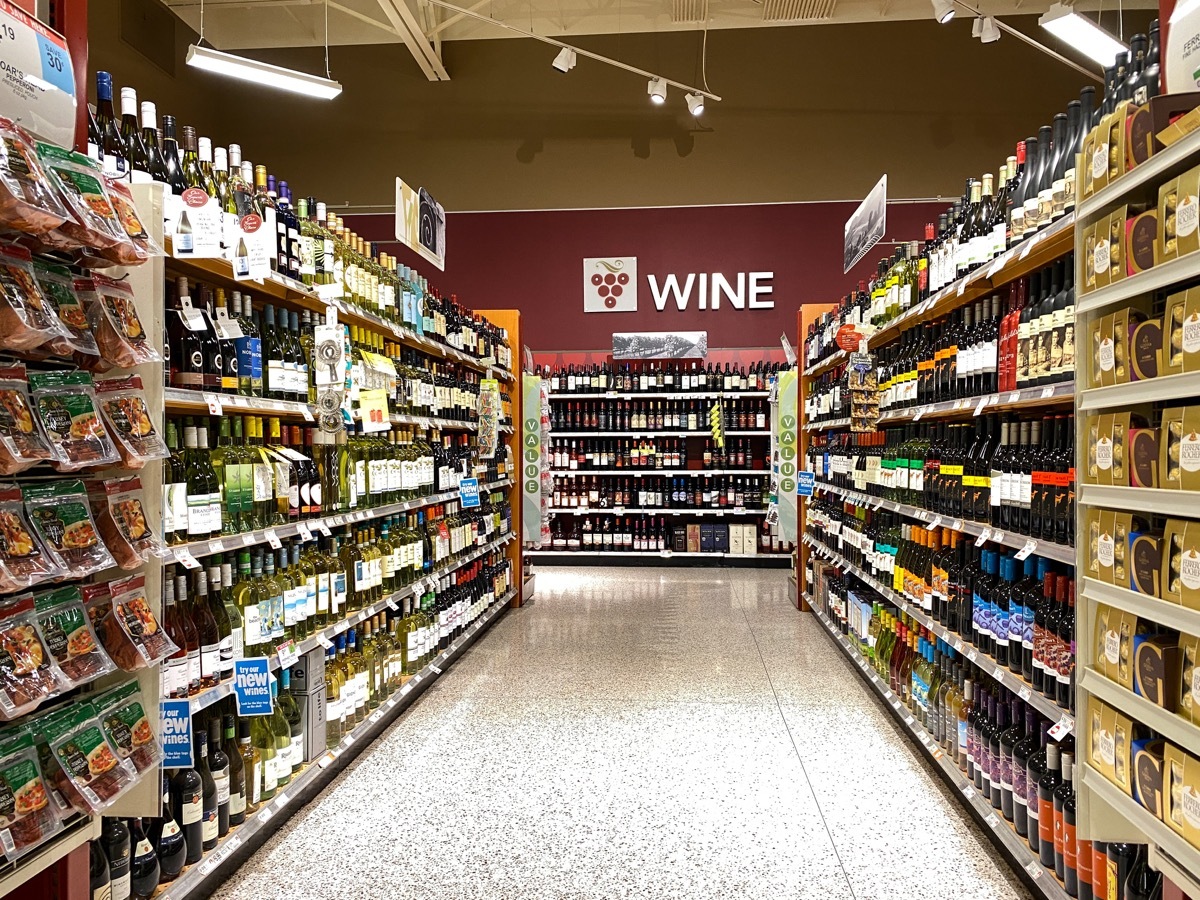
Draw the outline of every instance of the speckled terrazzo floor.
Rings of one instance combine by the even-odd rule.
[[[216,900],[588,900],[674,898],[860,900],[1028,900],[984,837],[963,816],[814,620],[789,605],[785,571],[552,568],[539,572],[535,603],[508,614],[315,802],[295,816],[216,892]]]

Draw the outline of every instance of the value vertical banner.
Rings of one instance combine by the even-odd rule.
[[[522,407],[524,413],[521,431],[522,455],[523,539],[536,544],[541,544],[542,502],[542,456],[543,448],[542,407],[543,380],[537,375],[523,374],[522,379],[523,400]]]
[[[797,479],[799,455],[798,390],[798,375],[796,369],[790,369],[780,374],[778,390],[778,413],[776,439],[779,454],[778,489],[779,513],[781,536],[785,541],[794,542],[798,540],[797,526],[798,516]]]

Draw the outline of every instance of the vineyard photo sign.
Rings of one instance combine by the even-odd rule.
[[[651,332],[613,333],[613,359],[702,359],[707,356],[708,346],[708,335],[706,331],[694,331],[690,332]]]

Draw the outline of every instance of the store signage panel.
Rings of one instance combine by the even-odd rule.
[[[884,235],[886,224],[887,177],[885,173],[847,221],[844,228],[844,273],[848,273]]]
[[[798,469],[800,444],[799,437],[798,383],[796,368],[781,373],[778,382],[778,409],[777,430],[774,436],[779,458],[773,461],[778,467],[777,471],[779,488],[778,496],[780,532],[784,539],[793,542],[797,541],[798,519],[799,473]]]
[[[184,700],[161,700],[160,705],[160,733],[163,750],[163,768],[193,768],[192,736],[190,700]]]
[[[65,39],[7,0],[0,0],[0,114],[11,118],[41,138],[64,147],[73,147],[76,109],[76,89],[73,64]]]
[[[396,178],[395,207],[395,238],[432,264],[440,271],[444,271],[446,250],[446,220],[444,208],[423,188],[415,189],[408,185],[400,178]]]
[[[705,330],[694,332],[638,332],[613,334],[613,359],[706,359],[708,347],[708,334]]]
[[[734,273],[714,272],[660,273],[650,272],[645,275],[645,286],[657,312],[686,312],[690,310],[718,310],[724,307],[735,310],[774,309],[773,288],[774,271],[743,271]],[[584,313],[634,312],[638,310],[640,288],[637,257],[592,257],[583,259]]]

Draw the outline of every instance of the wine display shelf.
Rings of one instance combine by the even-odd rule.
[[[926,509],[876,497],[857,491],[836,486],[822,480],[816,480],[816,488],[842,497],[858,506],[874,509],[883,508],[926,523],[929,530],[939,527],[947,527],[956,532],[977,537],[984,536],[980,544],[989,541],[1020,550],[1028,546],[1031,553],[1071,565],[1075,563],[1075,548],[1069,546],[1032,538],[975,522],[936,513]]]
[[[199,862],[186,868],[179,876],[156,895],[156,900],[183,900],[187,898],[207,896],[270,837],[287,818],[313,799],[356,757],[400,716],[428,686],[443,674],[479,636],[507,610],[518,591],[513,588],[494,602],[468,630],[406,682],[361,723],[343,737],[339,745],[305,766],[275,797],[233,830]]]
[[[914,606],[904,597],[848,561],[845,557],[817,542],[805,533],[801,540],[837,567],[854,574],[882,597],[949,644],[1006,689],[1031,705],[1048,719],[1062,723],[1073,732],[1075,725],[1075,717],[1039,692],[1035,691],[1030,684],[1005,666],[1000,666],[993,657],[970,644],[932,619],[922,610]]]
[[[881,415],[878,421],[880,425],[919,421],[923,418],[936,418],[970,414],[976,416],[989,412],[1003,412],[1052,405],[1069,405],[1073,402],[1075,383],[1071,381],[1042,386],[1028,387],[1013,391],[1007,391],[927,404]],[[847,428],[851,425],[849,416],[805,424],[804,431],[817,432]]]
[[[596,476],[627,477],[654,476],[679,477],[692,477],[725,475],[736,476],[769,475],[772,471],[768,469],[726,469],[646,468],[618,468],[614,469],[549,470],[552,476],[558,478],[571,478]]]
[[[328,535],[332,528],[374,520],[387,516],[459,499],[459,490],[453,490],[376,507],[305,520],[240,534],[196,541],[168,547],[165,562],[179,563],[191,568],[193,561],[212,554],[238,551],[244,548],[265,543],[274,544],[282,539],[299,536],[307,540],[318,534]],[[510,486],[513,480],[506,478],[480,485],[480,491],[484,493]]]
[[[551,430],[549,434],[549,439],[562,438],[621,437],[636,439],[641,438],[680,437],[695,437],[704,436],[711,437],[712,433],[708,428],[702,430],[686,431],[582,431],[562,432]],[[726,437],[745,436],[770,437],[770,432],[767,428],[750,430],[728,430],[724,432]]]
[[[218,283],[229,290],[252,290],[259,300],[263,294],[273,301],[298,310],[325,314],[330,306],[337,309],[339,322],[382,332],[402,344],[429,354],[464,364],[488,375],[502,374],[511,382],[512,374],[489,360],[482,360],[419,334],[405,327],[360,309],[340,298],[322,299],[319,292],[302,283],[273,272],[263,280],[239,280],[234,277],[232,263],[222,258],[203,258],[181,259],[172,256],[171,240],[167,237],[165,264],[168,272]]]
[[[552,507],[547,510],[549,514],[570,515],[612,515],[623,516],[627,515],[686,516],[723,516],[766,515],[769,510],[740,507],[733,507],[722,509],[700,508],[652,508],[630,507],[593,508],[587,507]]]
[[[678,392],[624,391],[609,390],[604,392],[582,393],[556,392],[547,395],[551,401],[562,401],[608,399],[624,400],[628,399],[671,400],[681,400],[715,398],[735,399],[748,398],[764,398],[769,396],[770,391],[760,390],[747,390]]]
[[[369,606],[351,613],[346,617],[319,632],[296,643],[297,654],[302,655],[314,649],[328,645],[341,633],[388,608],[395,610],[399,607],[398,601],[415,594],[417,588],[428,589],[440,578],[453,572],[494,550],[501,548],[515,539],[515,533],[509,532],[503,536],[479,547],[467,555],[456,560],[450,565],[422,577]],[[228,680],[188,698],[192,716],[233,693],[233,680]],[[281,666],[278,654],[270,654],[269,667],[273,671]]]
[[[1076,214],[1067,213],[1049,227],[998,256],[988,265],[974,270],[908,310],[871,334],[867,340],[869,349],[875,349],[892,341],[903,331],[915,325],[941,317],[966,304],[982,298],[1002,285],[1032,272],[1061,257],[1072,248]],[[805,377],[815,376],[847,362],[848,352],[840,350],[803,371]]]
[[[730,560],[735,565],[753,565],[772,568],[791,567],[791,553],[765,553],[737,554],[725,552],[689,552],[665,550],[659,551],[559,551],[547,549],[526,549],[525,555],[551,563],[571,564],[572,559],[582,565],[593,565],[605,559],[647,562],[654,560],[659,564],[669,564],[675,561],[686,563],[697,560]]]
[[[956,763],[947,756],[937,742],[916,720],[869,663],[808,596],[812,610],[833,642],[857,667],[861,676],[922,751],[934,770],[955,789],[963,805],[1008,860],[1037,897],[1047,900],[1067,900],[1069,895],[1053,873],[1042,866],[1025,841],[988,801],[968,782]]]

